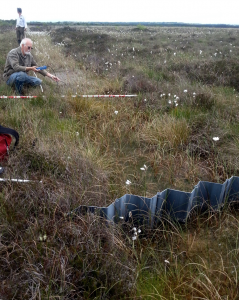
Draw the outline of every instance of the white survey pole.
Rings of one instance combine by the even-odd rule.
[[[43,89],[41,84],[40,87],[43,94]],[[33,72],[36,78],[38,78],[35,72]]]

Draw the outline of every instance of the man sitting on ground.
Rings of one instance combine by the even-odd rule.
[[[42,81],[38,78],[31,76],[27,75],[28,71],[38,72],[44,76],[46,76],[57,82],[61,79],[51,74],[44,70],[37,70],[37,65],[31,53],[32,46],[33,42],[28,38],[24,38],[19,47],[11,50],[8,54],[5,66],[4,71],[3,77],[7,85],[11,86],[15,86],[16,92],[20,95],[22,95],[22,90],[23,86],[30,86],[35,87],[41,85]]]

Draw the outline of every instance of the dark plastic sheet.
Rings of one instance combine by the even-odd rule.
[[[195,187],[191,193],[171,189],[167,189],[150,198],[127,194],[115,200],[116,201],[107,207],[85,206],[80,206],[71,213],[78,214],[93,213],[106,218],[107,220],[116,222],[121,219],[127,221],[131,219],[140,223],[146,223],[151,226],[158,223],[162,218],[166,217],[179,222],[185,222],[192,211],[196,209],[200,212],[207,210],[217,211],[221,209],[221,207],[232,202],[239,202],[239,177],[233,176],[222,184],[200,181]]]

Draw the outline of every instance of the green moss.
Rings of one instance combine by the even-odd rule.
[[[61,176],[65,171],[65,167],[60,160],[53,159],[47,156],[42,153],[30,152],[26,152],[28,153],[24,153],[24,160],[28,162],[29,165],[28,170],[30,172],[36,172],[42,175],[47,175],[49,176],[51,174],[55,176]]]
[[[145,271],[141,272],[141,273],[137,282],[137,295],[143,297],[143,299],[145,299],[149,300],[153,298],[154,299],[161,299],[161,295],[164,295],[166,285],[164,277],[163,270],[162,271],[162,277],[161,277],[153,272]],[[170,295],[169,294],[167,299],[171,299]]]

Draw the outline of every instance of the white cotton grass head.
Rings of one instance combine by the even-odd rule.
[[[219,139],[219,137],[213,137],[214,142],[215,141],[218,141]]]
[[[126,185],[130,185],[132,182],[131,181],[127,179],[126,181]]]
[[[39,236],[39,241],[42,241],[40,242],[45,241],[47,240],[47,236],[45,233],[42,237],[42,235]]]
[[[144,166],[140,168],[140,170],[145,171],[146,171],[148,167],[144,164]]]
[[[118,113],[118,111],[114,111],[114,114],[117,115]]]
[[[169,264],[171,263],[167,260],[165,260],[163,261],[167,264]]]
[[[138,237],[141,232],[141,230],[139,227],[138,229],[135,227],[134,227],[131,229],[132,233],[132,240],[135,241]]]

